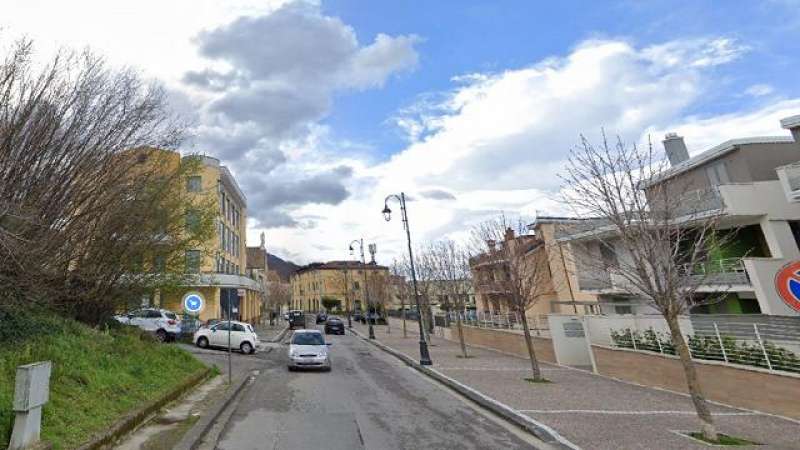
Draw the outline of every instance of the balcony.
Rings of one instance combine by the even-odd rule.
[[[613,289],[613,285],[611,277],[608,272],[592,270],[580,270],[577,276],[579,289],[585,291],[600,291]]]
[[[693,284],[708,285],[750,285],[750,280],[743,262],[742,258],[727,258],[711,261],[705,264],[692,266],[686,265],[682,266],[682,272],[686,275],[693,278]]]
[[[478,285],[478,289],[481,294],[488,295],[500,295],[507,294],[510,292],[508,288],[504,283],[498,282],[483,282]]]
[[[778,167],[776,170],[777,174],[782,186],[787,199],[790,202],[796,202],[800,201],[800,162]]]
[[[680,204],[676,208],[673,217],[693,216],[710,211],[720,210],[725,207],[717,187],[708,189],[702,189],[686,192],[681,198]]]

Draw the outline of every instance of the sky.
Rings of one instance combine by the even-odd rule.
[[[565,159],[582,134],[595,141],[603,130],[628,142],[660,141],[669,130],[684,136],[691,155],[729,139],[758,135],[788,135],[778,120],[800,113],[800,0],[731,1],[579,1],[537,2],[526,0],[357,1],[353,0],[142,0],[135,2],[108,0],[3,0],[0,4],[0,42],[26,36],[33,39],[42,59],[59,48],[91,48],[117,67],[136,67],[144,77],[159,81],[168,90],[173,107],[192,124],[182,151],[214,155],[230,168],[248,198],[248,244],[256,246],[265,231],[270,252],[299,263],[350,258],[347,247],[355,238],[378,244],[377,261],[388,264],[404,251],[405,237],[396,203],[394,219],[386,223],[381,214],[386,195],[406,192],[413,240],[418,243],[441,238],[464,239],[472,226],[498,214],[551,215],[569,212],[558,199]]]

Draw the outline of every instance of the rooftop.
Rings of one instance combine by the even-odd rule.
[[[660,183],[711,161],[731,152],[744,145],[761,144],[789,144],[794,143],[794,139],[790,136],[763,136],[761,137],[748,137],[728,140],[670,168],[657,176],[651,181],[645,185],[645,188]]]
[[[319,262],[311,263],[298,269],[295,273],[298,274],[309,271],[318,270],[337,270],[352,269],[359,270],[363,269],[374,270],[388,270],[388,267],[372,263],[364,264],[356,260],[346,260],[344,261],[339,261]]]

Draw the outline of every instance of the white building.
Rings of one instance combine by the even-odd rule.
[[[798,261],[797,279],[800,276],[800,115],[781,120],[781,125],[791,132],[792,136],[753,137],[730,140],[690,158],[682,138],[670,132],[663,142],[672,167],[644,190],[663,183],[674,183],[693,187],[682,203],[692,215],[705,212],[721,216],[719,229],[721,233],[736,233],[730,244],[713,256],[711,269],[707,269],[704,284],[696,291],[699,297],[714,295],[722,300],[711,305],[697,307],[691,312],[732,314],[751,313],[793,316],[800,316],[800,281],[781,291],[780,284],[787,285],[786,277],[779,279],[778,273],[787,266]],[[631,291],[622,288],[624,281],[611,274],[581,264],[578,257],[577,279],[581,291],[597,295],[604,313],[655,313],[653,309],[625,293]],[[584,232],[577,231],[559,238],[561,242],[569,242],[576,254],[589,255],[596,259],[625,258],[625,254],[599,245],[598,234],[604,231],[602,225],[593,224]],[[613,244],[613,234],[609,228],[602,241]]]

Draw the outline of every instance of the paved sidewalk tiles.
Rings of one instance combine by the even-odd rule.
[[[544,376],[554,383],[534,384],[522,380],[529,375],[530,364],[529,360],[485,349],[470,347],[467,352],[474,358],[460,358],[459,344],[433,336],[434,345],[429,347],[435,369],[553,428],[568,440],[585,449],[707,449],[708,447],[677,434],[675,430],[698,430],[700,425],[688,396],[621,382],[584,371],[546,363],[540,363]],[[800,424],[774,416],[711,404],[711,408],[720,432],[741,437],[764,444],[759,449],[800,449]],[[395,326],[388,335],[385,326],[376,326],[376,339],[416,359],[419,355],[418,336],[409,330],[408,338],[402,338],[402,331]],[[366,335],[366,327],[358,323],[357,329]]]

